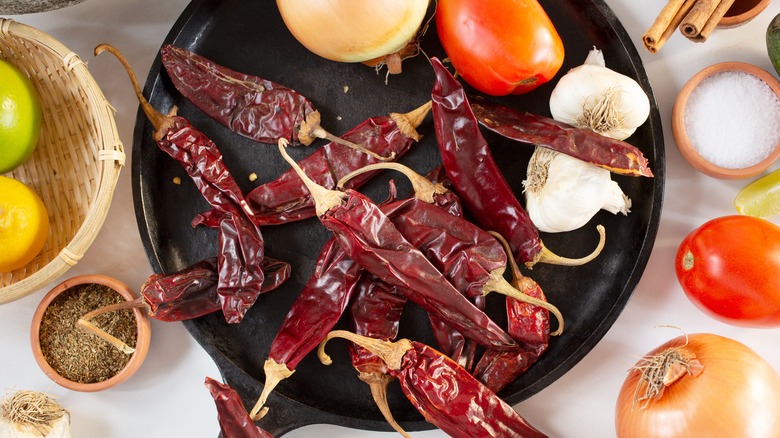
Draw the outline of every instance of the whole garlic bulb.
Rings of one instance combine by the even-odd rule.
[[[606,67],[603,52],[594,48],[589,53],[583,65],[574,68],[561,77],[551,94],[549,107],[554,119],[580,128],[592,130],[608,137],[623,140],[631,136],[638,127],[646,121],[650,112],[650,101],[643,89],[635,80]]]
[[[622,191],[616,182],[611,180],[611,176],[608,170],[558,152],[537,146],[528,166],[528,177],[523,183],[526,202],[526,209],[530,218],[540,231],[549,232],[562,232],[575,230],[585,225],[599,210],[604,209],[616,214],[621,213],[625,215],[630,211],[631,201]]]

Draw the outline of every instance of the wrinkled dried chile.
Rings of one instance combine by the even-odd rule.
[[[141,298],[151,317],[158,320],[171,322],[188,320],[221,310],[220,300],[217,291],[218,275],[216,258],[210,258],[194,264],[171,274],[153,274],[146,280],[141,289]],[[288,279],[291,273],[291,266],[287,263],[264,257],[263,262],[264,281],[261,290],[261,294],[276,289]]]
[[[503,105],[476,98],[470,102],[471,108],[479,123],[502,136],[520,142],[551,149],[599,166],[618,174],[652,177],[653,173],[648,166],[648,161],[639,149],[626,142],[607,137],[590,130],[582,129],[545,117],[522,111]]]
[[[188,50],[170,45],[166,45],[161,48],[161,60],[175,88],[199,109],[216,121],[237,133],[262,143],[275,143],[280,138],[285,138],[298,144],[298,131],[306,116],[315,111],[313,104],[306,98],[292,89],[259,77],[234,71]]]
[[[445,355],[421,343],[405,339],[395,342],[388,342],[359,336],[350,332],[336,331],[330,333],[320,346],[319,355],[322,362],[329,365],[331,359],[324,354],[325,342],[334,337],[342,337],[363,346],[384,360],[390,373],[400,381],[402,391],[419,412],[431,423],[452,437],[473,438],[515,437],[536,438],[547,437],[532,426],[509,405],[465,370]]]
[[[264,364],[265,380],[262,391],[250,414],[254,419],[263,416],[268,409],[263,409],[269,395],[281,381],[291,376],[302,359],[318,345],[324,337],[336,324],[351,301],[358,284],[364,273],[362,268],[341,249],[336,238],[332,237],[323,246],[316,262],[314,271],[287,313],[271,345],[268,357]],[[395,185],[391,182],[390,186],[391,200],[395,199],[396,194]]]
[[[436,58],[432,58],[436,79],[432,92],[432,110],[437,141],[444,166],[456,192],[475,221],[481,228],[498,232],[508,240],[517,259],[527,264],[534,264],[540,259],[543,247],[537,229],[509,186],[493,158],[488,145],[471,110],[463,87]]]

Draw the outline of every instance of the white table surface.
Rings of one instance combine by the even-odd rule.
[[[667,174],[664,204],[658,236],[645,273],[622,314],[600,343],[568,373],[533,397],[515,406],[536,427],[553,437],[614,437],[614,411],[616,396],[628,369],[640,356],[679,333],[656,325],[677,325],[689,333],[708,332],[743,341],[780,371],[780,349],[777,345],[778,329],[745,329],[723,324],[698,311],[685,297],[675,277],[673,262],[677,247],[686,234],[709,219],[734,213],[733,197],[748,181],[722,181],[698,173],[680,156],[671,133],[670,113],[676,93],[691,76],[707,65],[726,60],[746,61],[773,72],[764,44],[766,26],[780,10],[776,1],[754,20],[738,28],[717,30],[705,44],[693,44],[677,33],[658,54],[650,54],[641,45],[641,34],[648,28],[666,0],[606,0],[637,45],[653,87],[662,118],[666,148]],[[214,404],[203,385],[205,375],[220,379],[216,366],[179,323],[153,322],[152,346],[139,373],[118,387],[96,393],[72,392],[56,385],[44,375],[33,359],[29,342],[29,324],[35,308],[48,287],[26,297],[0,306],[0,392],[28,389],[54,393],[72,414],[72,434],[76,438],[215,437],[219,431]],[[126,80],[114,62],[96,62],[91,52],[98,43],[111,43],[121,48],[141,78],[145,78],[162,41],[189,0],[88,0],[84,3],[56,11],[9,17],[49,33],[82,57],[115,109],[120,136],[130,155],[137,104]],[[142,247],[133,208],[129,164],[123,169],[105,226],[82,260],[55,283],[78,274],[97,273],[112,275],[136,288],[152,273]],[[289,433],[288,437],[376,437],[396,435],[315,424]],[[444,437],[441,431],[411,433],[416,437]]]

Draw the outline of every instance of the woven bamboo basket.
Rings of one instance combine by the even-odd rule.
[[[34,28],[12,20],[0,18],[0,57],[11,63],[28,75],[38,92],[43,112],[42,129],[38,146],[30,159],[23,165],[5,175],[21,181],[35,190],[47,207],[51,230],[44,248],[33,261],[24,267],[10,273],[0,273],[0,304],[23,297],[47,285],[77,263],[94,240],[106,218],[120,172],[125,163],[125,153],[119,138],[112,108],[79,56],[49,35]]]

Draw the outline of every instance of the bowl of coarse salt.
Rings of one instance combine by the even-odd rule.
[[[696,170],[713,177],[724,179],[741,179],[756,176],[773,164],[780,156],[780,83],[772,74],[754,65],[742,62],[730,61],[712,65],[700,71],[685,84],[678,95],[672,111],[672,129],[675,141],[681,153]]]

